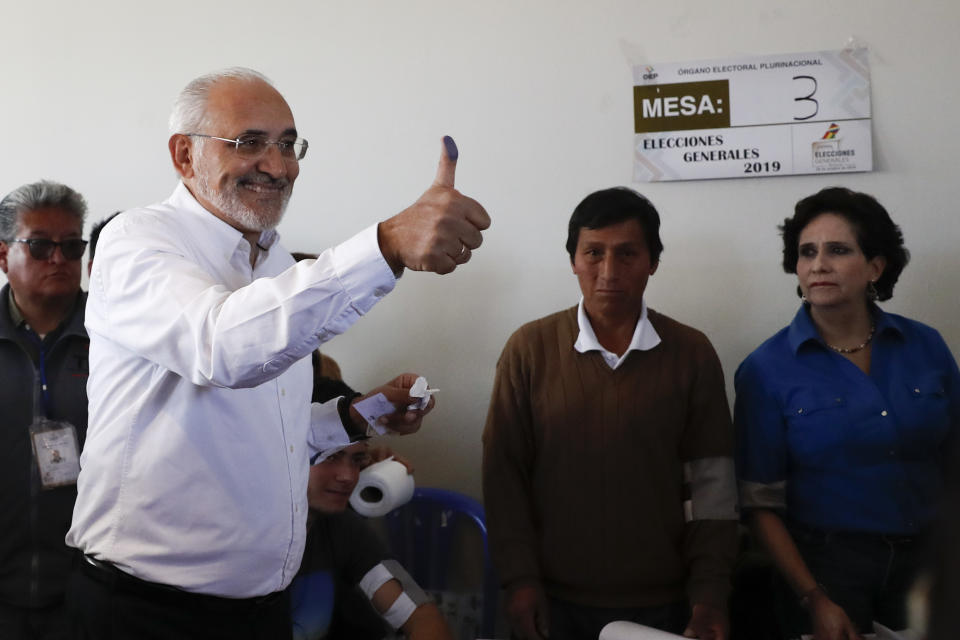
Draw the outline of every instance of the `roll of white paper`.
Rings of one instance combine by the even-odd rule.
[[[608,624],[602,629],[599,636],[599,640],[684,640],[683,636],[680,636],[647,626],[625,621],[616,621]]]
[[[356,512],[365,517],[379,517],[408,502],[412,497],[415,485],[413,477],[404,465],[389,458],[369,466],[360,473],[358,483],[351,496],[350,503]]]

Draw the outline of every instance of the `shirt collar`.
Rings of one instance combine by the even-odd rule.
[[[24,321],[22,314],[15,302],[14,296],[12,288],[8,287],[7,289],[8,295],[8,302],[9,316],[13,327],[19,327]]]
[[[175,209],[184,211],[194,215],[199,223],[205,228],[204,241],[223,251],[224,259],[229,262],[233,256],[240,252],[249,260],[249,245],[244,238],[241,232],[212,213],[199,203],[184,183],[181,180],[166,203]],[[263,250],[268,251],[279,241],[279,234],[274,228],[261,232],[257,243]]]
[[[792,352],[797,353],[801,346],[811,341],[824,344],[810,316],[808,305],[803,304],[796,314],[788,329],[788,339]],[[902,336],[904,332],[899,319],[895,316],[885,313],[878,305],[870,304],[870,310],[875,326],[875,335],[877,336],[889,333],[898,336]]]
[[[643,299],[641,313],[636,325],[631,341],[627,349],[612,368],[617,368],[626,358],[629,353],[634,350],[644,351],[652,349],[661,342],[660,337],[649,320],[647,305]],[[582,296],[578,306],[577,318],[579,329],[579,334],[574,346],[575,350],[581,353],[592,351],[600,351],[605,354],[612,353],[599,343],[585,310]]]
[[[85,323],[85,311],[86,293],[82,291],[78,292],[74,306],[69,315],[54,331],[58,331],[62,328],[62,335],[74,335],[86,337]],[[6,289],[7,315],[10,321],[9,330],[4,323],[0,323],[0,336],[10,337],[14,334],[8,332],[17,330],[20,326],[25,324],[25,319],[15,302],[12,288],[8,284],[4,285]],[[2,312],[2,304],[0,304],[0,312]],[[2,290],[0,290],[0,296],[2,296]]]

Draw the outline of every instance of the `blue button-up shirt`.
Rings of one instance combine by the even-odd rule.
[[[920,532],[932,521],[943,484],[943,457],[960,424],[960,375],[956,362],[937,330],[875,307],[872,311],[876,325],[869,375],[823,343],[805,307],[800,309],[791,324],[761,345],[740,365],[735,376],[735,420],[738,436],[738,471],[743,509],[768,508],[779,510],[790,520],[821,530],[906,534]]]

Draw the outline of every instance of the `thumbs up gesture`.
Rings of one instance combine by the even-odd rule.
[[[448,273],[469,260],[472,252],[482,244],[481,231],[489,227],[490,219],[483,207],[476,201],[459,193],[454,186],[458,149],[452,138],[444,136],[441,157],[434,182],[413,205],[378,225],[378,240],[382,254],[395,273],[407,268],[418,271],[430,271],[440,274]]]

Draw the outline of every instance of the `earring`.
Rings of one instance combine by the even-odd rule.
[[[867,286],[866,291],[866,296],[869,301],[878,301],[879,295],[874,282],[870,281]]]

